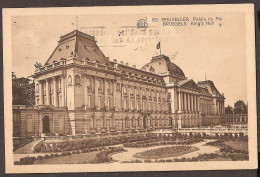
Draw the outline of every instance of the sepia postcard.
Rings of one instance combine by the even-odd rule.
[[[3,9],[4,88],[5,138],[6,173],[116,172],[121,171],[163,171],[194,170],[257,169],[257,132],[254,10],[253,4],[189,5],[90,7]]]

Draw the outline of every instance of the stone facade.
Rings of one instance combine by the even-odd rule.
[[[220,123],[221,115],[224,114],[224,96],[218,92],[212,81],[205,81],[196,83],[191,79],[186,78],[183,71],[176,65],[165,55],[161,55],[153,57],[150,62],[140,69],[122,63],[115,60],[111,61],[102,52],[97,45],[94,37],[88,35],[76,30],[61,37],[56,48],[44,65],[39,64],[35,65],[36,69],[34,74],[35,92],[35,101],[36,105],[33,107],[19,106],[13,106],[13,116],[15,131],[14,135],[27,136],[39,136],[43,134],[52,134],[67,135],[118,132],[145,130],[150,130],[164,128],[173,128],[196,127],[206,124],[216,124]]]

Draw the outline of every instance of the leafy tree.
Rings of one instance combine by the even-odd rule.
[[[17,78],[13,72],[12,74],[12,104],[15,105],[34,105],[35,103],[35,88],[34,83],[29,84],[30,79],[26,78]]]
[[[233,111],[231,106],[229,104],[226,108],[225,106],[225,114],[233,114]]]
[[[247,114],[247,105],[243,102],[245,101],[239,100],[234,104],[234,113],[237,114]]]

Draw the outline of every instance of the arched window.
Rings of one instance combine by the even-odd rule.
[[[39,83],[37,83],[36,86],[36,92],[39,92]]]
[[[128,128],[130,127],[129,120],[129,118],[127,116],[125,119],[125,127]]]
[[[136,125],[135,121],[135,117],[132,117],[132,127],[135,127]]]
[[[77,75],[75,77],[75,85],[80,85],[81,81],[80,77],[81,76]]]
[[[68,77],[68,85],[72,85],[72,78],[70,74]]]

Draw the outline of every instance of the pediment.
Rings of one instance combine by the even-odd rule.
[[[196,90],[199,91],[199,88],[197,84],[191,79],[192,80],[185,81],[187,82],[180,83],[179,87],[190,89]]]

